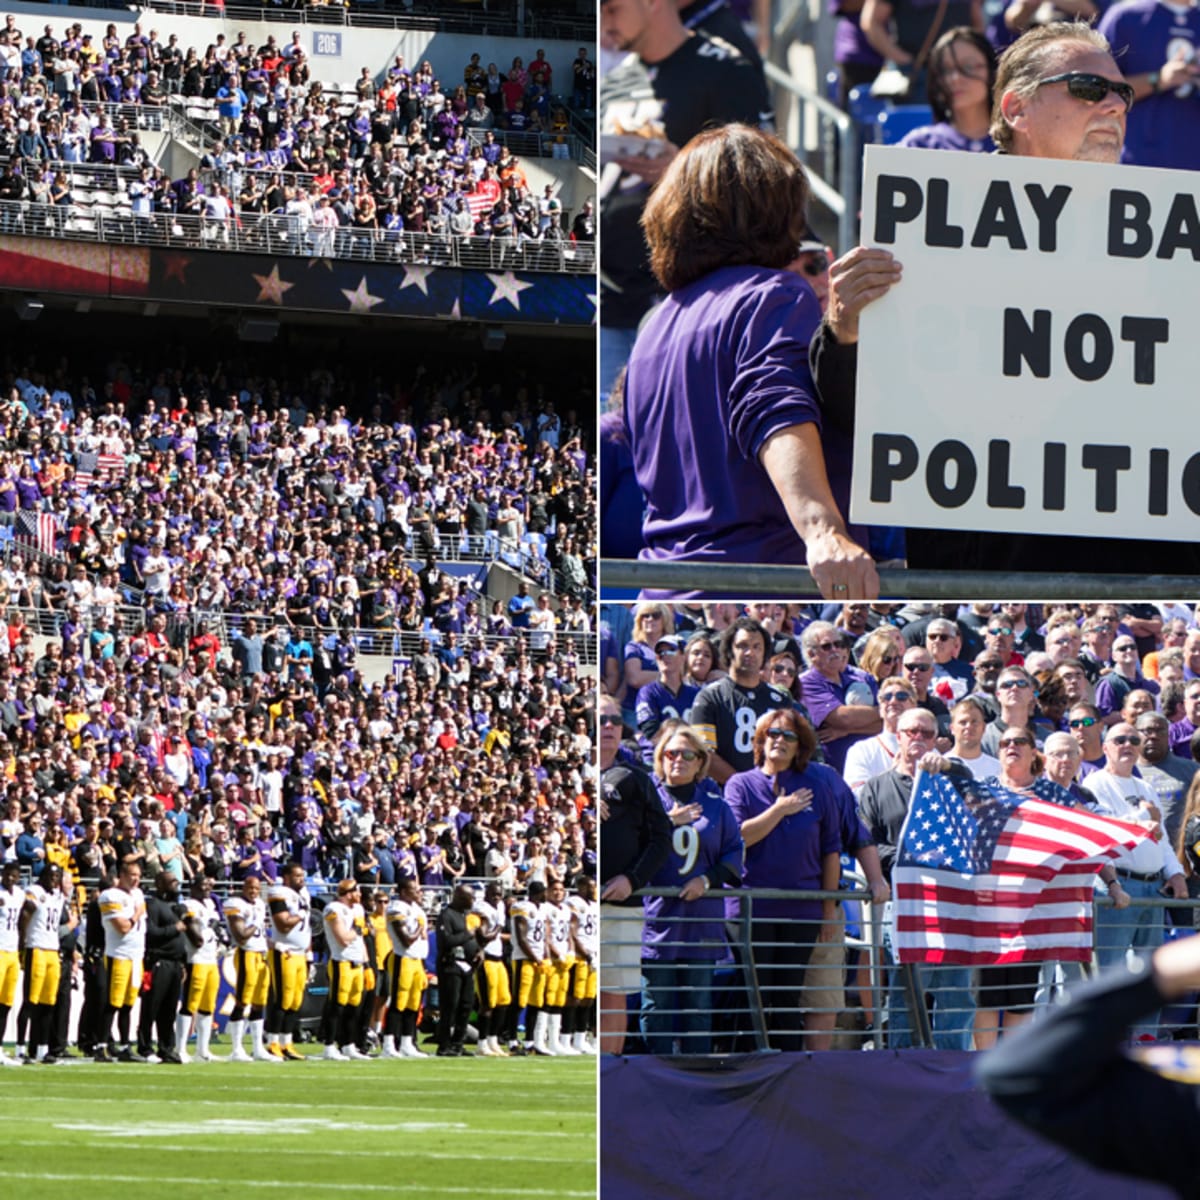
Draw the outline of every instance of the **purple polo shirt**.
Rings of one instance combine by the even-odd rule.
[[[808,345],[821,316],[816,297],[806,282],[791,273],[754,267],[728,267],[716,271],[668,296],[648,319],[637,340],[628,367],[624,424],[638,483],[646,499],[641,558],[805,563],[805,548],[758,456],[770,436],[792,426],[820,423],[820,412],[808,364]],[[827,438],[824,451],[832,490],[844,512],[849,483],[849,444],[833,446]]]
[[[837,708],[848,703],[869,703],[865,700],[847,700],[848,692],[858,684],[857,690],[866,689],[870,694],[870,704],[877,703],[878,684],[869,673],[853,667],[846,667],[837,683],[832,682],[813,667],[800,675],[801,697],[809,712],[814,728],[819,728],[829,714]],[[827,763],[840,773],[844,768],[846,756],[851,745],[873,734],[848,734],[822,744]]]
[[[1186,759],[1191,759],[1190,741],[1197,728],[1186,716],[1183,720],[1171,724],[1169,728],[1169,746],[1172,753],[1178,754]]]
[[[900,146],[981,153],[992,153],[997,149],[989,134],[980,139],[970,138],[960,132],[947,122],[940,122],[912,130],[901,139]]]
[[[803,787],[813,790],[813,802],[807,810],[784,817],[765,838],[745,850],[744,887],[815,889],[821,885],[821,861],[826,854],[840,852],[840,805],[837,798],[838,789],[846,787],[836,771],[820,764],[810,764],[803,772],[787,771],[773,778],[757,768],[733,775],[725,784],[725,800],[741,824],[769,810],[776,798],[774,783],[777,778],[782,795]],[[761,900],[754,903],[753,914],[760,918],[792,917],[809,921],[820,920],[822,909],[820,900]],[[740,915],[740,902],[734,899],[727,902],[727,910],[733,919]]]

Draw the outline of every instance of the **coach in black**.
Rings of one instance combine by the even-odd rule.
[[[437,965],[440,1011],[437,1031],[438,1057],[465,1056],[464,1041],[474,995],[474,975],[483,955],[482,946],[476,941],[468,917],[474,905],[474,890],[465,884],[455,888],[450,903],[440,912],[437,923]]]
[[[1195,1049],[1165,1043],[1133,1056],[1125,1048],[1130,1027],[1149,1013],[1200,989],[1200,938],[1185,938],[1158,948],[1149,963],[1134,973],[1121,968],[1075,994],[1066,1006],[1050,1008],[1044,1018],[1021,1028],[981,1059],[975,1072],[982,1087],[1014,1118],[1096,1166],[1164,1183],[1183,1197],[1200,1197],[1200,1078]]]
[[[165,1063],[182,1063],[176,1045],[175,1025],[186,958],[184,907],[179,903],[179,881],[172,873],[163,871],[155,879],[155,891],[147,897],[146,967],[151,976],[150,991],[143,995],[138,1030],[139,1054],[153,1060],[153,1039],[157,1028],[158,1058]]]

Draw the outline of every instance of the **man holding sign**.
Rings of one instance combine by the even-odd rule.
[[[1118,271],[1126,259],[1186,259],[1188,221],[1176,202],[1161,231],[1150,223],[1149,183],[1111,187],[1108,175],[1063,167],[1062,182],[1039,169],[899,154],[887,151],[868,155],[864,228],[879,248],[858,247],[832,266],[828,313],[811,346],[813,369],[829,421],[853,422],[859,317],[900,279],[900,267],[886,245],[908,245],[926,266],[950,250],[1000,271],[992,288],[974,276],[955,293],[927,271],[905,290],[903,317],[891,303],[873,327],[861,369],[863,388],[856,440],[852,518],[865,522],[925,526],[908,532],[909,565],[997,571],[1095,571],[1102,562],[1121,572],[1200,572],[1200,552],[1186,522],[1200,511],[1200,457],[1138,443],[1155,434],[1131,417],[1149,385],[1188,350],[1170,344],[1169,323],[1154,301],[1170,284],[1128,299],[1111,281],[1106,293],[1130,311],[1109,322],[1095,313],[1052,313],[1053,294],[1074,283],[1073,264],[1107,256]],[[1100,34],[1081,24],[1056,23],[1029,31],[999,61],[991,135],[1004,156],[1117,164],[1134,95]],[[885,421],[896,419],[895,381],[907,378],[912,383],[904,430],[889,433]],[[1060,304],[1102,304],[1105,291],[1096,282]],[[943,353],[931,360],[920,343],[934,323]],[[1067,269],[1051,274],[1040,260],[1058,253]],[[1107,419],[1100,403],[1118,384],[1125,388],[1121,402],[1110,399]],[[1097,246],[1093,223],[1107,211],[1109,223]],[[1178,541],[1146,540],[1155,529],[1176,533]],[[1041,532],[1070,529],[1075,536]]]

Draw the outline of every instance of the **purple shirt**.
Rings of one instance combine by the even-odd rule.
[[[977,153],[993,153],[996,148],[990,135],[986,135],[981,139],[968,138],[946,121],[913,129],[900,140],[899,145],[908,147],[963,151]]]
[[[1172,753],[1178,754],[1186,759],[1191,759],[1190,741],[1197,728],[1186,716],[1183,720],[1171,724],[1169,728],[1169,746]]]
[[[818,729],[832,711],[846,704],[877,704],[877,683],[870,674],[857,668],[847,667],[836,684],[812,667],[800,675],[801,697],[809,713],[813,726]],[[874,734],[847,734],[822,744],[827,763],[840,773],[844,768],[847,752],[853,744]],[[847,698],[853,687],[855,695]],[[865,698],[869,691],[870,699]]]
[[[773,777],[756,768],[732,776],[725,784],[725,800],[741,824],[767,811],[776,800],[775,781],[779,782],[779,795],[807,787],[815,793],[809,809],[784,817],[766,837],[746,849],[742,884],[747,887],[813,889],[820,888],[823,857],[840,851],[840,806],[836,794],[846,786],[834,769],[812,763],[801,772],[790,770]],[[791,917],[812,921],[821,919],[822,903],[816,900],[761,900],[754,903],[753,914],[760,918]],[[736,900],[729,901],[730,917],[739,915],[740,903]]]
[[[663,722],[673,717],[690,722],[691,706],[700,690],[698,686],[681,683],[679,693],[674,693],[659,679],[640,688],[637,693],[635,708],[638,731],[638,741],[641,748],[643,761],[648,765],[652,765],[655,739]]]
[[[668,859],[649,883],[655,888],[681,888],[688,880],[710,872],[721,863],[740,878],[743,867],[743,847],[739,822],[730,806],[722,799],[713,781],[701,780],[685,803],[701,804],[702,815],[686,827],[676,827]],[[671,897],[648,897],[643,900],[645,919],[642,958],[658,961],[711,961],[725,957],[724,904],[718,895],[687,902]],[[669,812],[676,799],[661,781],[655,780],[665,810]],[[686,828],[694,832],[695,836],[680,834]]]
[[[767,562],[804,564],[806,550],[758,456],[771,435],[795,425],[821,422],[808,362],[808,344],[820,318],[819,304],[807,283],[789,272],[729,266],[671,294],[648,319],[632,352],[626,383],[625,428],[639,485],[646,497],[643,558]],[[845,493],[849,479],[848,459],[827,464],[832,485]]]
[[[1155,0],[1128,0],[1109,9],[1099,21],[1098,30],[1109,40],[1116,63],[1126,77],[1158,71],[1168,59],[1181,55],[1195,63],[1200,42],[1200,8],[1175,9]],[[1200,169],[1200,139],[1197,135],[1197,122],[1200,118],[1200,84],[1190,82],[1170,92],[1159,92],[1140,99],[1129,114],[1122,162],[1138,165],[1193,170]]]

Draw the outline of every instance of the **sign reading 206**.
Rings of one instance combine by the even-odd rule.
[[[340,57],[342,53],[342,34],[338,32],[314,32],[312,36],[313,56],[323,56]]]

